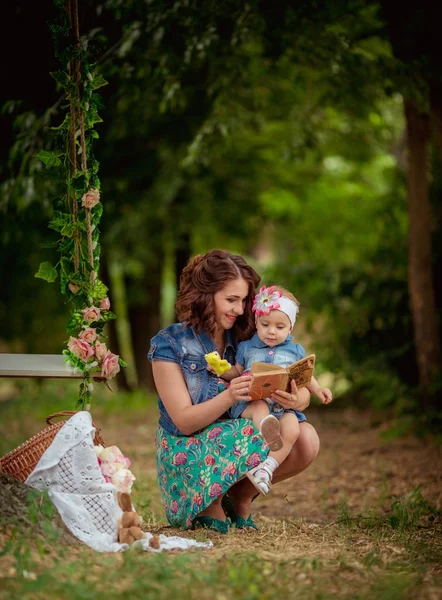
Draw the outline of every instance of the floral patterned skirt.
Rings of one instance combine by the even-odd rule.
[[[175,436],[158,426],[155,440],[158,480],[167,519],[172,526],[184,529],[191,528],[194,518],[218,497],[223,494],[249,470],[267,458],[268,449],[250,420],[244,418],[218,421],[191,437]]]

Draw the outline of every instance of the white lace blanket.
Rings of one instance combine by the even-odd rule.
[[[105,482],[98,463],[93,442],[95,432],[90,413],[86,411],[81,411],[72,416],[58,432],[51,445],[44,453],[25,483],[34,488],[47,491],[51,500],[57,509],[63,521],[74,536],[95,550],[105,552],[116,552],[125,550],[130,546],[118,543],[117,522],[122,512],[117,502],[115,485]],[[149,540],[154,536],[146,531],[146,538],[133,543],[146,550],[156,552],[172,549],[187,549],[191,547],[212,547],[212,542],[201,543],[194,540],[174,536],[168,537],[163,535],[159,535],[160,549],[154,549],[149,546]]]

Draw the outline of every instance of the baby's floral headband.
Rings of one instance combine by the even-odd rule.
[[[287,315],[293,328],[299,308],[296,303],[284,296],[282,292],[276,290],[276,286],[266,287],[267,286],[262,286],[259,292],[255,297],[253,303],[252,310],[256,315],[257,317],[269,314],[271,310],[279,310]]]
[[[267,315],[269,314],[271,310],[279,309],[280,305],[278,300],[282,297],[282,293],[280,291],[276,291],[275,286],[268,287],[262,286],[259,292],[255,297],[253,301],[252,311],[256,313],[256,316]]]

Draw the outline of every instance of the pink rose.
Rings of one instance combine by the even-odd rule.
[[[104,449],[104,447],[100,444],[95,446],[94,447],[97,457],[99,457],[101,453]]]
[[[108,352],[104,358],[101,365],[102,369],[101,373],[101,377],[108,379],[113,378],[120,370],[120,366],[118,360],[118,356],[110,352]]]
[[[110,446],[100,450],[98,454],[99,463],[102,474],[110,480],[115,476],[118,471],[122,470],[126,471],[130,466],[130,461],[121,451],[117,446]]]
[[[103,298],[100,305],[100,309],[107,310],[111,309],[110,308],[110,302],[109,298],[105,297],[106,298]]]
[[[118,469],[111,477],[111,481],[113,485],[115,485],[118,491],[127,493],[131,494],[132,484],[136,479],[130,470],[126,469]]]
[[[247,425],[243,427],[241,431],[243,435],[252,435],[254,432],[255,431],[253,427],[249,425]]]
[[[93,344],[97,339],[97,334],[95,329],[91,328],[87,328],[83,330],[82,330],[80,334],[79,333],[79,338],[84,341],[90,343],[88,344]]]
[[[95,345],[95,354],[96,358],[100,361],[104,359],[109,352],[105,344],[98,341],[97,341]]]
[[[111,477],[119,470],[120,470],[115,464],[110,462],[102,461],[100,465],[100,468],[103,475],[110,480]]]
[[[69,350],[77,357],[81,360],[87,362],[91,356],[93,356],[94,352],[93,347],[89,345],[86,341],[71,337],[68,346]]]
[[[173,500],[171,504],[171,510],[175,515],[178,511],[178,502],[175,500]]]
[[[118,468],[127,468],[130,462],[128,458],[124,456],[120,449],[117,446],[113,445],[105,448],[101,449],[98,455],[103,462],[113,463],[121,466]]]
[[[165,438],[163,437],[161,441],[161,445],[163,449],[168,450],[168,442],[167,438]]]
[[[99,190],[94,189],[90,189],[87,193],[83,195],[82,202],[82,206],[88,209],[92,209],[95,205],[99,203],[100,199],[100,194]]]
[[[84,320],[89,323],[92,322],[100,320],[101,316],[100,309],[96,307],[92,306],[85,309],[82,312]]]

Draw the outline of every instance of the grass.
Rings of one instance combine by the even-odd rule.
[[[145,526],[149,531],[213,541],[213,549],[154,554],[133,549],[121,554],[100,554],[72,539],[58,526],[54,509],[47,497],[34,491],[28,492],[24,518],[12,517],[2,518],[0,561],[0,598],[27,600],[52,598],[75,599],[118,598],[167,600],[174,598],[206,600],[297,598],[304,600],[336,599],[393,600],[435,600],[442,597],[442,523],[440,511],[425,496],[423,488],[417,486],[400,495],[389,495],[382,484],[377,503],[364,510],[355,510],[350,480],[340,482],[342,488],[339,502],[333,510],[331,502],[333,481],[317,485],[316,496],[310,499],[324,509],[325,519],[310,520],[290,515],[282,519],[273,517],[275,504],[285,501],[284,496],[274,494],[272,509],[256,514],[260,530],[253,533],[231,530],[227,536],[205,531],[183,532],[166,527],[156,480],[152,439],[156,418],[155,399],[139,394],[124,395],[98,388],[92,412],[94,420],[102,427],[105,441],[118,445],[131,457],[137,480],[134,487],[137,511],[144,516]],[[0,402],[0,442],[2,455],[42,428],[47,415],[62,409],[71,409],[75,402],[76,384],[71,387],[51,382],[36,386],[27,381],[7,393],[13,398]],[[343,458],[337,445],[334,453],[322,456],[333,467]],[[342,437],[342,453],[346,452],[346,440]],[[358,435],[365,434],[361,424]]]

